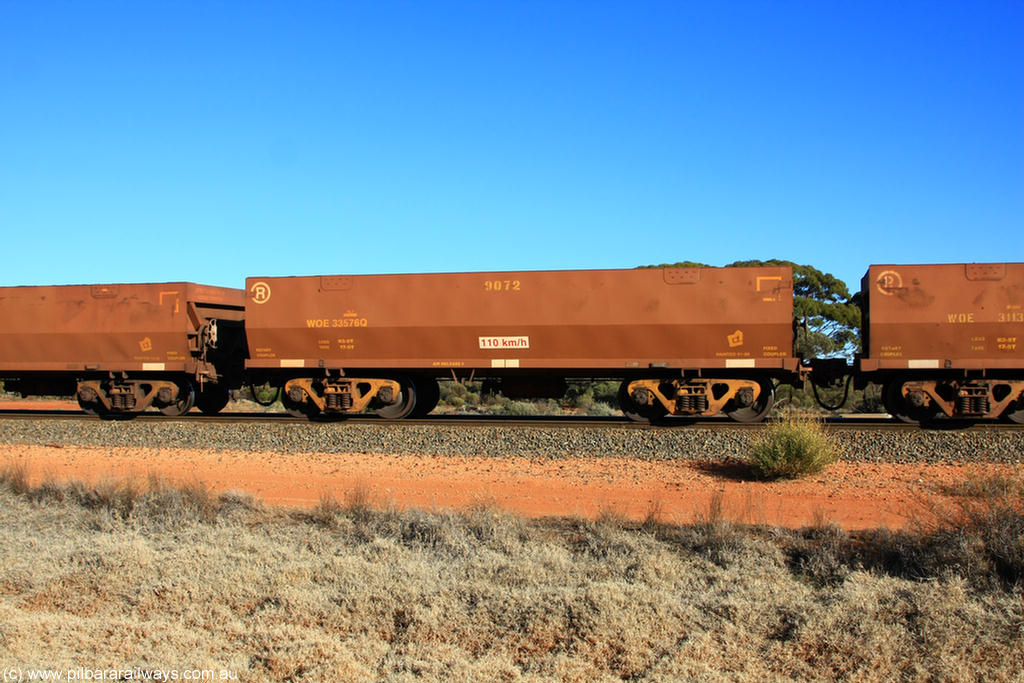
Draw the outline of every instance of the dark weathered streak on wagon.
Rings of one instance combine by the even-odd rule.
[[[244,357],[244,291],[179,282],[175,283],[0,287],[0,374],[7,390],[30,394],[76,395],[84,409],[100,413],[134,413],[154,405],[167,414],[180,414],[196,403],[206,411],[216,412],[228,401],[230,388],[240,386]]]
[[[727,412],[737,419],[758,419],[771,407],[772,378],[796,382],[799,362],[793,355],[792,271],[783,267],[516,272],[263,278],[247,278],[247,331],[250,354],[246,364],[251,375],[284,385],[286,403],[294,413],[353,412],[369,407],[390,418],[431,409],[436,402],[437,378],[490,378],[509,396],[561,395],[567,377],[623,379],[621,399],[627,414],[644,420],[667,413],[693,415]]]
[[[940,415],[959,418],[1004,417],[1024,423],[1024,263],[998,263],[992,264],[872,265],[862,281],[863,341],[864,353],[857,364],[857,381],[860,386],[870,381],[885,385],[884,395],[888,411],[908,421],[927,420]]]

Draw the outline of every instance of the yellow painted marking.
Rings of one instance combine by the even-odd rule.
[[[174,312],[175,314],[179,313],[179,291],[160,291],[158,301],[161,306],[164,304],[164,299],[165,295],[167,296],[174,295],[175,298],[174,303]]]
[[[901,345],[881,345],[879,352],[879,356],[883,358],[901,358],[903,355]]]
[[[742,330],[736,330],[733,334],[727,335],[727,339],[729,347],[733,348],[741,346],[744,344],[744,336]]]
[[[768,281],[777,282],[781,283],[783,277],[779,276],[756,276],[756,291],[763,291],[762,284],[764,281]],[[772,288],[774,289],[774,285]]]
[[[253,284],[250,288],[251,297],[254,303],[261,304],[266,303],[271,297],[271,288],[266,282],[258,281]]]
[[[902,289],[902,276],[896,271],[887,270],[880,273],[876,281],[876,287],[881,294],[888,296],[894,295],[898,289]]]
[[[484,283],[484,289],[488,292],[496,292],[521,291],[521,280],[486,280]]]

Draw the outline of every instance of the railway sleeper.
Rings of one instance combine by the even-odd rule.
[[[624,386],[623,397],[635,406],[640,414],[666,414],[678,416],[710,416],[726,413],[738,420],[761,419],[772,404],[764,394],[771,391],[771,386],[757,380],[733,378],[688,378],[684,379],[644,379],[629,381]]]
[[[905,381],[894,386],[893,397],[903,406],[895,405],[896,415],[905,421],[915,422],[940,413],[949,418],[968,419],[997,418],[1004,415],[1015,421],[1024,409],[1024,380],[971,378],[964,380],[925,380]]]
[[[378,378],[357,378],[353,377],[329,378],[296,378],[286,381],[283,390],[283,395],[294,408],[307,415],[318,413],[359,413],[369,408],[381,408],[394,405],[403,399],[403,384],[398,380]]]

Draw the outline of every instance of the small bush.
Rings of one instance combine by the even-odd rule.
[[[840,452],[821,422],[812,419],[789,417],[768,425],[763,433],[755,440],[747,457],[747,462],[758,477],[765,478],[794,478],[818,472],[838,460]]]

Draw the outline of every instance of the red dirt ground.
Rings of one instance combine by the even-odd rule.
[[[687,523],[707,516],[713,497],[719,496],[728,520],[796,527],[829,521],[851,530],[882,526],[899,529],[924,510],[939,483],[955,480],[970,473],[982,474],[1008,470],[994,466],[912,465],[837,463],[822,474],[802,480],[770,483],[742,480],[728,467],[684,461],[652,462],[607,458],[560,460],[508,458],[400,456],[363,454],[291,454],[169,449],[101,448],[46,446],[6,446],[0,464],[24,463],[34,484],[46,478],[95,482],[105,479],[144,478],[154,473],[176,483],[203,482],[216,491],[238,491],[251,494],[271,505],[311,507],[327,493],[342,501],[354,495],[380,506],[456,509],[475,504],[489,504],[532,517],[576,515],[592,518],[606,513],[642,520],[652,511],[660,521]]]
[[[203,482],[216,491],[239,491],[253,495],[271,505],[312,507],[327,493],[342,502],[354,495],[380,506],[456,509],[475,504],[490,504],[531,517],[578,515],[591,518],[607,513],[641,520],[653,513],[660,521],[686,523],[707,517],[714,498],[720,499],[725,517],[734,521],[797,527],[830,521],[850,530],[883,526],[900,529],[925,512],[942,482],[1001,472],[1019,472],[1019,468],[992,465],[837,463],[819,475],[796,481],[772,482],[747,481],[735,467],[693,461],[649,462],[614,458],[544,459],[398,455],[199,451],[161,448],[97,448],[50,446],[7,446],[0,449],[0,465],[24,462],[34,483],[46,478],[97,481],[106,478],[147,477],[153,473],[175,482]]]

